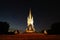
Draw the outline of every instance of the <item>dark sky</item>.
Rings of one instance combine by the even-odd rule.
[[[7,21],[10,25],[10,28],[15,29],[23,30],[24,31],[27,26],[26,22],[27,24],[27,17],[29,13],[29,9],[31,8],[33,17],[34,17],[34,26],[38,32],[39,31],[40,31],[45,28],[46,29],[50,29],[51,24],[55,22],[60,22],[60,13],[59,8],[60,10],[59,6],[58,2],[57,4],[56,1],[52,1],[44,0],[45,1],[41,0],[40,1],[36,0],[29,0],[31,1],[25,0],[26,1],[22,0],[23,1],[17,0],[9,0],[11,1],[7,0],[3,0],[1,1],[0,2],[0,21],[5,21],[3,22]]]

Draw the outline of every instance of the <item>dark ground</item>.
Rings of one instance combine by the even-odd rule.
[[[36,33],[29,33],[31,34],[27,33],[26,34],[22,34],[10,35],[0,35],[0,40],[60,40],[60,35],[47,35]]]

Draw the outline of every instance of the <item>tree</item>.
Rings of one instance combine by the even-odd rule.
[[[60,34],[60,22],[56,22],[58,23],[53,23],[51,26],[51,30],[48,30],[48,33],[51,34]]]
[[[9,25],[7,22],[0,22],[0,34],[7,34],[8,33]]]

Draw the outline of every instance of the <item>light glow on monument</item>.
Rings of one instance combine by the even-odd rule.
[[[31,9],[30,8],[29,15],[27,18],[27,26],[29,27],[26,28],[26,32],[35,32],[35,29],[33,23],[33,17],[31,13]]]
[[[27,26],[31,25],[29,24],[33,25],[33,18],[31,14],[31,10],[30,9],[29,16],[27,19]]]

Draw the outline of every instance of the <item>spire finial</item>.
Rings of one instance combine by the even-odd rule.
[[[32,17],[31,13],[31,9],[30,7],[29,14],[30,19]]]

